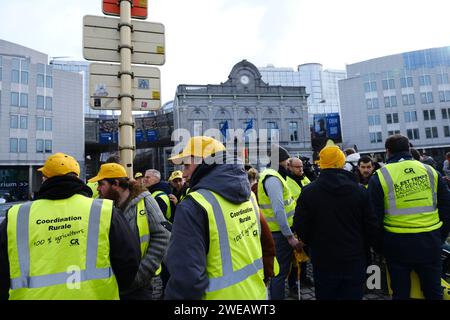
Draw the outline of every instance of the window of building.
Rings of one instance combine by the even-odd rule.
[[[18,153],[18,139],[16,138],[10,138],[10,153]]]
[[[18,115],[10,115],[10,128],[15,129],[19,128],[18,127]]]
[[[431,85],[431,76],[429,75],[423,75],[419,76],[419,85],[422,86],[427,86]]]
[[[402,96],[402,101],[403,105],[415,105],[415,95],[413,94],[405,94],[403,95]]]
[[[20,93],[20,107],[28,107],[28,94],[26,93]]]
[[[397,105],[397,101],[396,96],[387,96],[385,97],[384,98],[384,103],[386,108],[391,107],[396,107]]]
[[[37,96],[37,103],[36,105],[37,109],[44,109],[44,96],[38,95]]]
[[[13,58],[11,61],[11,82],[14,83],[19,83],[20,77],[20,59],[16,58]]]
[[[443,73],[441,74],[437,74],[437,83],[440,84],[449,84],[449,80],[448,75],[447,73]]]
[[[432,92],[421,92],[421,102],[422,104],[426,104],[433,103],[433,96]]]
[[[45,140],[45,153],[52,153],[52,140]]]
[[[380,132],[371,132],[369,133],[370,143],[378,143],[382,142],[382,133]]]
[[[444,136],[446,137],[450,137],[450,127],[448,126],[444,126]]]
[[[45,121],[45,131],[52,131],[52,118],[45,118],[44,123]]]
[[[379,105],[378,98],[374,98],[370,99],[366,99],[366,103],[367,109],[378,109],[379,107]]]
[[[194,120],[193,123],[193,130],[194,136],[201,136],[203,133],[203,122],[200,120]]]
[[[417,115],[416,111],[406,111],[408,112],[404,112],[405,122],[416,122],[417,120]]]
[[[365,82],[364,85],[364,91],[367,92],[372,92],[377,91],[377,88],[376,81],[368,81],[370,82]]]
[[[293,121],[289,122],[289,131],[290,141],[298,141],[298,123],[296,122],[291,122]]]
[[[445,90],[443,91],[439,91],[439,101],[442,102],[450,101],[450,92],[449,90]]]
[[[426,127],[425,130],[426,138],[429,139],[434,138],[438,138],[438,134],[437,127]]]
[[[52,97],[46,96],[45,99],[45,109],[48,110],[52,110]]]
[[[278,126],[276,122],[270,121],[268,122],[267,123],[267,127],[268,141],[277,140],[278,140],[279,135],[278,134]]]
[[[395,83],[394,79],[385,79],[383,80],[382,81],[382,86],[383,90],[395,89]]]
[[[373,126],[380,125],[381,121],[380,123],[380,116],[378,115],[370,115],[369,114],[368,119],[369,126]]]
[[[399,113],[394,113],[390,114],[386,114],[386,120],[387,124],[398,123],[399,123],[398,114]]]
[[[408,139],[412,140],[416,140],[420,139],[419,130],[420,129],[415,128],[413,129],[407,129],[407,133]]]
[[[36,120],[36,130],[40,131],[44,131],[44,117],[37,117]]]
[[[443,108],[442,110],[441,108],[442,118],[443,119],[449,119],[450,117],[450,108]]]
[[[388,136],[391,136],[395,134],[400,134],[400,130],[391,130],[393,131],[388,131]]]
[[[25,138],[20,138],[19,141],[19,153],[27,153],[27,139]]]
[[[28,117],[26,116],[21,115],[20,118],[20,129],[27,129],[28,127]]]
[[[47,75],[46,78],[46,87],[49,88],[53,88],[53,84],[52,77],[51,75]]]
[[[19,106],[19,93],[17,92],[11,92],[11,106]]]
[[[44,151],[44,140],[42,139],[37,139],[36,142],[36,152],[39,153],[43,153]]]
[[[435,110],[433,109],[429,110],[423,110],[423,112],[424,120],[436,120]]]
[[[413,87],[413,78],[411,77],[401,77],[400,80],[401,88]]]
[[[44,75],[42,74],[37,74],[37,87],[44,87]]]

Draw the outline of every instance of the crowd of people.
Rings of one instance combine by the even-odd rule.
[[[386,163],[381,163],[350,148],[343,151],[330,142],[320,152],[316,170],[303,158],[292,157],[286,149],[278,145],[267,168],[260,172],[240,159],[217,140],[204,136],[192,137],[182,151],[168,160],[183,167],[183,171],[173,171],[166,182],[159,171],[151,168],[130,178],[118,159],[111,159],[101,165],[97,174],[85,183],[81,180],[79,164],[69,155],[57,153],[49,157],[41,169],[43,182],[33,201],[13,206],[0,226],[0,299],[107,299],[152,300],[152,278],[161,276],[164,299],[283,300],[287,292],[298,298],[298,285],[314,286],[317,300],[361,300],[364,294],[368,268],[373,252],[386,259],[393,299],[409,299],[412,284],[411,271],[417,274],[424,299],[443,299],[441,284],[442,269],[441,248],[450,231],[450,152],[444,165],[442,177],[428,157],[422,155],[416,160],[408,139],[401,135],[392,135],[385,141]],[[312,278],[305,272],[307,263],[312,265]],[[294,263],[299,254],[310,259]]]

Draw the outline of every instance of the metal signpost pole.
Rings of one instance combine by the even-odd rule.
[[[132,50],[131,39],[132,26],[131,23],[131,0],[120,0],[120,22],[119,26],[120,32],[120,43],[119,47],[120,53],[120,71],[119,76],[121,81],[120,94],[121,114],[119,120],[119,146],[121,163],[125,168],[129,177],[133,178],[133,153],[135,149],[134,142],[133,143],[134,124],[132,114],[132,100],[133,98],[131,90],[132,84],[131,59]]]

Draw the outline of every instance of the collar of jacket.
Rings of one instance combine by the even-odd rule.
[[[410,152],[397,152],[399,153],[395,153],[385,162],[388,163],[393,163],[398,162],[404,160],[412,160],[412,156]]]
[[[69,198],[75,194],[80,194],[88,197],[92,197],[92,190],[82,181],[78,178],[74,176],[67,176],[58,176],[47,179],[42,185],[40,189],[35,196],[35,200],[42,199],[57,200]]]
[[[278,172],[283,178],[284,179],[286,180],[287,176],[291,176],[292,177],[292,175],[290,175],[288,171],[284,167],[280,166],[279,167]]]

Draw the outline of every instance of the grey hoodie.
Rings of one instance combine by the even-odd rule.
[[[206,271],[206,257],[209,250],[209,233],[207,213],[189,196],[178,204],[166,259],[166,264],[171,275],[165,291],[165,299],[201,299],[208,286],[208,279]],[[195,171],[191,178],[191,190],[194,191],[203,188],[217,193],[233,203],[241,203],[249,199],[251,191],[246,172],[242,164],[226,164],[209,166],[202,163]]]
[[[138,271],[134,281],[130,288],[130,291],[140,288],[146,288],[150,287],[152,278],[160,265],[169,243],[170,233],[164,226],[166,221],[157,203],[148,191],[144,191],[130,201],[123,211],[124,217],[128,222],[133,233],[137,236],[139,236],[136,220],[136,204],[143,198],[145,198],[145,208],[146,206],[150,235],[149,246],[147,252],[141,259]]]

